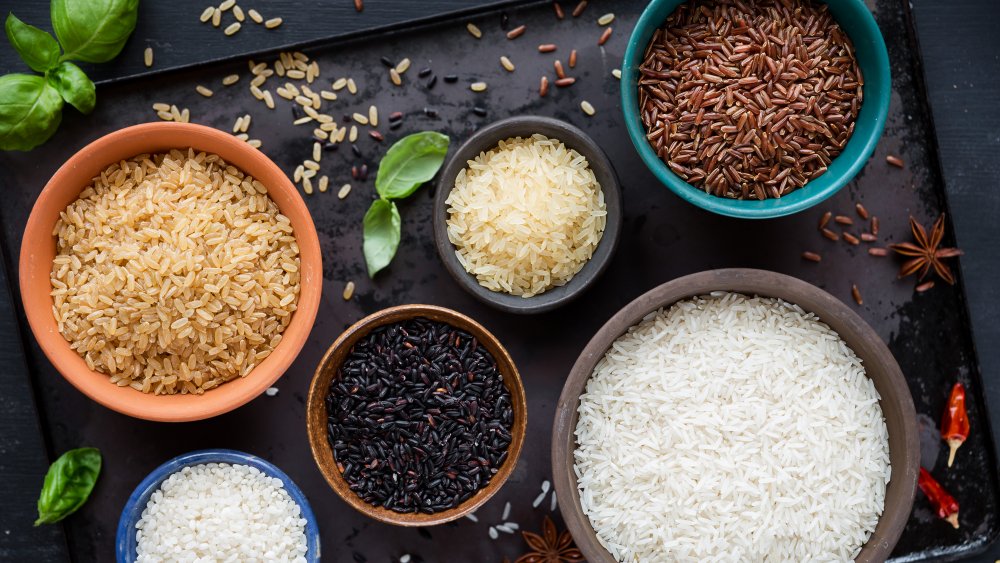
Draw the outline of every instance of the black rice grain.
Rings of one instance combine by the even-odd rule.
[[[449,74],[444,76],[443,79],[446,83],[456,83],[458,80],[458,75],[453,74]]]
[[[447,324],[420,318],[377,328],[357,342],[346,357],[326,397],[328,437],[336,461],[352,491],[368,503],[404,513],[434,513],[457,506],[487,484],[506,460],[513,420],[512,400],[493,357],[472,335]]]

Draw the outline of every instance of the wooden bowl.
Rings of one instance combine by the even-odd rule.
[[[561,512],[579,548],[590,563],[614,563],[615,559],[599,542],[587,515],[582,510],[574,468],[575,432],[578,419],[579,399],[594,368],[614,341],[651,312],[687,298],[716,291],[727,291],[782,299],[815,314],[838,333],[862,361],[881,398],[880,402],[888,432],[892,475],[886,491],[884,510],[876,528],[856,559],[860,563],[882,562],[886,560],[903,531],[912,507],[919,468],[919,445],[914,405],[908,386],[895,359],[875,331],[849,307],[825,291],[793,277],[767,271],[748,269],[720,269],[685,276],[659,286],[637,298],[612,317],[587,344],[570,372],[557,405],[552,447],[553,478]]]
[[[310,386],[307,402],[307,426],[310,444],[315,461],[329,485],[346,502],[360,512],[379,521],[400,526],[426,526],[440,524],[458,519],[476,510],[500,489],[515,467],[524,441],[527,419],[527,411],[523,386],[517,369],[511,357],[495,336],[474,320],[453,310],[432,305],[412,304],[393,307],[377,312],[355,323],[339,336],[321,360]],[[351,491],[337,466],[328,439],[327,423],[328,419],[325,398],[343,360],[355,343],[378,327],[408,320],[417,317],[422,317],[452,325],[473,335],[492,355],[510,393],[513,413],[512,438],[507,458],[488,484],[458,506],[431,514],[398,512],[370,504]]]
[[[66,380],[90,398],[108,408],[133,417],[156,421],[179,422],[205,419],[227,412],[245,404],[271,387],[292,363],[307,340],[318,310],[322,286],[321,252],[317,233],[309,211],[296,188],[278,166],[263,153],[230,134],[206,126],[184,123],[155,122],[131,126],[103,136],[81,149],[56,171],[37,198],[27,222],[21,244],[19,278],[23,307],[31,330],[45,355]],[[200,395],[153,395],[110,383],[108,375],[92,370],[59,332],[53,313],[50,276],[56,249],[53,228],[61,213],[109,164],[144,153],[164,152],[171,149],[188,147],[214,154],[263,183],[281,212],[290,219],[300,251],[301,286],[297,309],[275,350],[245,377],[234,379]]]

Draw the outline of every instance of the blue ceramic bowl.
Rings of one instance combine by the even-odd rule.
[[[173,458],[155,469],[141,482],[128,499],[120,517],[116,538],[116,562],[121,563],[133,563],[137,557],[136,525],[150,497],[169,476],[185,467],[209,463],[224,463],[246,465],[256,468],[266,475],[280,479],[292,499],[299,504],[306,526],[307,549],[306,560],[311,563],[320,562],[320,538],[316,519],[304,494],[286,474],[268,461],[253,455],[233,450],[221,449],[211,449],[192,452]]]
[[[875,21],[863,0],[826,0],[830,13],[853,42],[856,57],[864,78],[863,93],[864,97],[853,133],[841,154],[833,160],[824,174],[810,181],[802,188],[780,198],[762,201],[728,199],[707,194],[703,189],[693,187],[678,176],[660,159],[647,141],[638,106],[637,81],[638,68],[654,32],[684,0],[652,0],[640,17],[630,37],[622,64],[621,92],[623,113],[630,138],[645,164],[662,183],[683,199],[701,208],[723,215],[740,218],[760,219],[784,216],[810,208],[835,194],[859,172],[871,155],[883,131],[889,107],[891,84],[888,56],[884,40]]]

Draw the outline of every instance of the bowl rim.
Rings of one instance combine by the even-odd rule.
[[[407,304],[387,308],[369,315],[352,324],[330,346],[317,367],[309,388],[306,404],[306,429],[314,462],[330,488],[347,504],[364,515],[384,523],[405,527],[429,526],[454,521],[477,510],[502,488],[516,467],[523,449],[527,425],[527,408],[523,384],[518,370],[511,356],[495,336],[472,318],[448,308],[426,304]],[[445,322],[472,333],[493,355],[499,369],[508,368],[500,373],[510,393],[514,419],[511,429],[512,438],[507,458],[497,473],[469,499],[452,508],[431,514],[415,513],[401,513],[369,504],[351,491],[339,471],[320,460],[328,456],[333,459],[327,436],[327,417],[325,399],[329,384],[339,366],[332,366],[335,354],[343,349],[345,353],[359,340],[376,328],[416,317],[429,317],[439,322]],[[333,372],[328,379],[325,372]]]
[[[305,495],[292,479],[273,463],[258,456],[237,450],[218,448],[198,450],[176,456],[161,464],[151,471],[136,487],[127,499],[117,524],[115,541],[116,559],[117,563],[132,563],[136,548],[134,534],[130,534],[133,516],[137,522],[150,497],[169,476],[186,467],[211,463],[227,463],[233,465],[246,465],[256,468],[266,475],[279,479],[291,498],[299,505],[302,516],[306,521],[305,531],[307,542],[306,560],[312,562],[320,562],[321,552],[321,540],[317,520]]]
[[[893,466],[892,477],[886,492],[886,507],[890,498],[902,503],[894,512],[883,511],[878,525],[887,524],[874,544],[870,538],[855,561],[862,563],[885,562],[902,533],[912,508],[918,475],[920,451],[915,409],[909,388],[900,368],[886,345],[870,325],[848,306],[824,290],[797,278],[771,271],[745,268],[728,268],[704,271],[680,277],[657,286],[636,298],[613,315],[588,342],[574,363],[558,399],[552,430],[551,459],[554,485],[560,500],[559,507],[568,528],[586,559],[595,563],[615,563],[614,559],[599,542],[588,517],[582,512],[574,469],[575,429],[578,419],[579,399],[596,364],[604,355],[611,343],[653,311],[691,297],[717,291],[727,291],[773,297],[795,304],[796,300],[786,296],[797,295],[802,299],[815,300],[816,308],[801,307],[830,326],[841,325],[857,339],[864,342],[869,352],[861,359],[869,365],[880,365],[885,374],[885,388],[880,390],[880,406],[886,401],[898,402],[901,433],[896,443],[903,448],[903,467]],[[895,394],[891,397],[886,394],[886,388]],[[847,341],[849,335],[840,334]]]
[[[807,191],[801,188],[781,198],[763,201],[751,200],[738,200],[711,195],[685,182],[658,157],[646,140],[646,133],[637,110],[638,98],[635,86],[638,66],[654,31],[661,23],[656,16],[664,3],[682,4],[683,0],[650,0],[632,30],[622,59],[621,76],[619,88],[622,112],[629,138],[645,165],[661,183],[682,199],[700,208],[725,216],[747,219],[766,219],[790,215],[812,207],[833,196],[858,174],[871,156],[883,132],[888,114],[891,95],[891,72],[886,45],[874,17],[862,0],[841,0],[841,6],[859,20],[866,31],[863,49],[870,49],[876,61],[877,76],[865,76],[863,106],[874,107],[874,126],[867,136],[859,136],[857,131],[852,134],[844,150],[860,147],[855,159],[836,177],[828,171],[808,183],[814,189]],[[844,30],[857,50],[860,43]],[[814,184],[825,178],[830,178],[825,185]],[[845,156],[843,152],[832,161],[831,165]],[[831,0],[820,0],[826,4],[832,4]]]
[[[64,379],[91,399],[109,409],[137,418],[162,422],[185,422],[210,418],[242,406],[262,393],[283,375],[306,343],[317,314],[322,290],[322,256],[316,229],[304,200],[281,169],[265,154],[227,133],[207,126],[185,123],[152,122],[125,127],[102,136],[84,146],[59,167],[37,197],[24,228],[19,256],[18,275],[22,306],[32,333],[44,354]],[[59,332],[51,311],[52,302],[48,275],[42,276],[32,266],[54,251],[53,224],[45,221],[53,208],[64,209],[58,202],[72,196],[71,203],[87,186],[90,179],[79,181],[79,169],[97,168],[98,172],[108,166],[101,155],[104,151],[132,156],[145,152],[146,147],[162,145],[170,138],[182,138],[188,143],[178,149],[190,147],[212,154],[227,153],[226,162],[242,169],[248,166],[264,173],[269,194],[283,213],[291,219],[300,253],[300,292],[296,310],[277,347],[245,377],[229,381],[200,395],[148,395],[136,390],[111,384],[106,374],[90,369]],[[30,305],[41,301],[49,305],[42,310]],[[142,395],[155,398],[155,402],[142,399]],[[262,173],[252,174],[259,180]],[[238,388],[226,386],[243,384]]]
[[[518,314],[535,314],[553,310],[577,299],[606,271],[617,248],[623,221],[624,206],[621,187],[613,165],[601,147],[586,133],[572,124],[555,118],[533,115],[506,117],[478,130],[462,143],[448,159],[437,181],[433,209],[435,247],[447,271],[460,287],[481,302],[503,311]],[[466,271],[456,256],[454,245],[450,242],[447,231],[447,198],[454,186],[454,179],[466,166],[468,160],[494,147],[502,140],[517,136],[526,137],[533,133],[541,133],[560,141],[568,147],[588,156],[588,163],[602,185],[607,213],[607,219],[604,233],[592,256],[576,274],[564,285],[551,288],[541,294],[528,298],[492,291],[480,285],[474,276]]]

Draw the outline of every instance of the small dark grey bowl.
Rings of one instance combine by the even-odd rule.
[[[498,121],[476,132],[455,151],[447,162],[439,178],[434,205],[434,233],[437,250],[448,271],[462,288],[484,303],[507,312],[522,314],[533,314],[551,310],[574,300],[601,275],[608,265],[617,245],[621,229],[623,209],[621,191],[617,176],[607,156],[594,140],[581,130],[563,121],[541,116],[517,116]],[[476,278],[465,270],[457,258],[455,248],[448,238],[446,200],[460,171],[480,153],[496,147],[501,140],[519,136],[525,138],[537,133],[558,140],[585,157],[604,193],[607,215],[605,231],[592,257],[568,283],[528,298],[492,291],[480,285]]]

